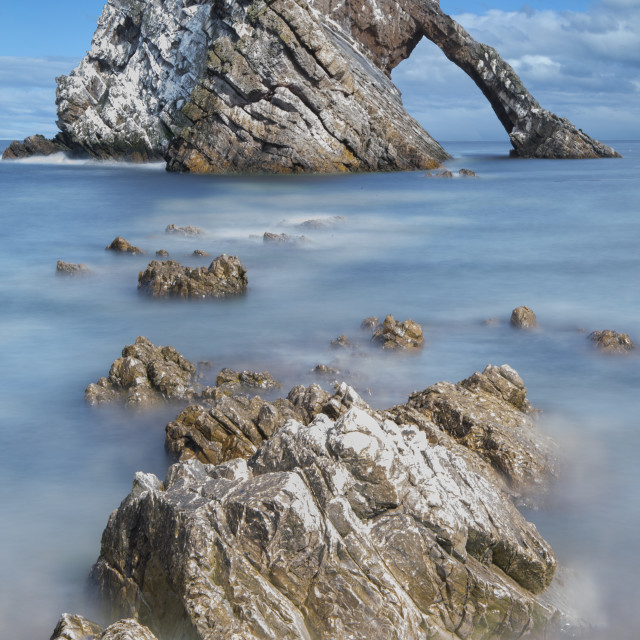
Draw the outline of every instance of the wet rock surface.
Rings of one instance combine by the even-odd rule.
[[[521,306],[514,309],[511,316],[510,321],[511,326],[516,327],[514,328],[529,330],[537,327],[537,319],[535,313],[527,306]]]
[[[140,255],[144,254],[143,250],[135,246],[130,243],[124,238],[118,235],[105,249],[106,250],[113,251],[119,253],[127,253],[131,254]]]
[[[97,383],[90,383],[85,391],[85,401],[91,405],[105,404],[115,402],[123,402],[128,406],[144,406],[172,400],[184,400],[188,401],[199,394],[200,390],[195,381],[196,367],[171,346],[158,347],[141,335],[135,343],[124,347],[121,356],[112,365],[107,378],[101,377]]]
[[[90,270],[85,263],[68,263],[58,259],[56,268],[56,272],[58,275],[69,276],[73,276],[86,275],[90,273]]]
[[[103,536],[100,556],[90,575],[112,619],[134,616],[153,631],[171,630],[166,638],[321,638],[336,640],[380,638],[504,638],[547,632],[563,619],[555,607],[537,596],[551,583],[557,563],[549,546],[515,508],[506,494],[475,472],[462,458],[440,445],[432,445],[420,427],[398,424],[371,410],[346,384],[336,402],[339,415],[309,415],[323,401],[306,403],[309,390],[298,389],[290,403],[308,413],[304,421],[294,418],[276,427],[268,440],[256,445],[257,424],[243,436],[257,450],[250,460],[234,459],[215,466],[192,459],[172,465],[164,482],[151,474],[137,473],[131,493],[111,516]]]
[[[557,475],[557,449],[552,441],[535,428],[532,416],[534,412],[526,396],[526,388],[520,376],[508,365],[496,366],[488,365],[482,373],[476,372],[472,376],[457,383],[439,382],[422,391],[411,394],[407,406],[420,412],[427,419],[491,465],[501,478],[503,486],[520,504],[535,506],[539,497],[547,491],[550,483]]]
[[[174,260],[160,261],[152,261],[144,272],[140,272],[138,279],[138,289],[143,292],[155,297],[208,298],[217,298],[245,293],[248,284],[246,270],[240,261],[236,256],[229,256],[222,254],[213,260],[208,268],[204,267],[194,268],[183,266]]]
[[[604,330],[602,331],[595,331],[589,334],[588,338],[598,350],[608,353],[627,353],[636,348],[630,337],[624,333],[618,333],[612,330]]]
[[[389,314],[385,318],[383,324],[377,327],[374,332],[372,339],[373,343],[384,349],[391,350],[407,350],[420,349],[424,344],[424,340],[423,331],[421,325],[410,319],[401,322],[395,320],[393,316]]]

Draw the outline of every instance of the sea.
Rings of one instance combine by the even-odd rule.
[[[147,410],[87,406],[84,387],[106,374],[123,347],[142,335],[159,345],[171,345],[200,367],[207,383],[223,368],[271,372],[287,388],[316,381],[331,390],[332,380],[311,372],[317,364],[332,365],[376,409],[407,401],[409,394],[442,380],[456,382],[489,365],[509,364],[519,372],[539,413],[538,427],[556,440],[562,452],[561,475],[541,509],[525,513],[555,549],[570,606],[596,628],[589,638],[638,638],[640,629],[640,348],[624,356],[596,352],[588,334],[605,328],[627,333],[640,347],[640,141],[609,141],[624,158],[604,160],[511,160],[508,141],[474,143],[445,143],[453,178],[432,178],[420,171],[333,176],[202,176],[170,174],[161,164],[141,165],[50,158],[0,162],[1,224],[0,285],[0,638],[31,640],[49,638],[62,612],[98,615],[86,595],[87,575],[97,558],[107,518],[129,492],[135,471],[152,472],[163,478],[171,461],[164,452],[164,427],[180,410],[173,404]],[[247,295],[226,300],[156,301],[137,292],[137,277],[160,248],[185,265],[204,266],[212,259],[192,257],[195,249],[238,256],[248,270]],[[419,353],[407,355],[377,351],[359,326],[364,317],[389,315],[423,324],[426,345]],[[521,331],[510,327],[511,310],[527,304],[539,319],[536,331]],[[123,255],[104,250],[117,235],[146,251],[142,256]],[[90,274],[80,278],[56,275],[57,260],[87,264]],[[203,235],[182,237],[164,232],[168,224],[200,226]],[[360,348],[340,352],[329,344],[342,333]],[[264,243],[263,233],[287,233],[294,241],[283,244]],[[475,178],[458,177],[461,167],[475,171]]]

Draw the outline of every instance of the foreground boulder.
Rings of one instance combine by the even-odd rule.
[[[85,391],[85,401],[91,405],[104,404],[114,402],[123,402],[129,406],[141,406],[173,400],[189,400],[198,395],[200,388],[195,382],[196,367],[171,346],[158,347],[146,338],[139,336],[135,343],[124,347],[121,358],[116,359],[111,367],[107,378],[100,378],[97,383],[90,383]]]
[[[61,617],[52,635],[50,640],[157,640],[155,635],[147,628],[141,625],[134,619],[122,620],[111,625],[104,629],[98,625],[78,615],[72,615],[65,613]]]
[[[440,7],[438,0],[346,0],[337,4],[319,0],[198,1],[173,0],[111,0],[104,8],[89,51],[74,71],[57,79],[58,134],[54,143],[77,153],[83,152],[99,158],[116,157],[137,161],[165,158],[169,170],[197,172],[329,172],[434,168],[449,156],[404,109],[399,92],[390,79],[392,70],[409,55],[424,36],[436,44],[450,60],[471,77],[489,101],[509,136],[516,155],[523,157],[614,157],[617,153],[539,105],[512,69],[493,48],[477,42]]]
[[[609,353],[626,353],[636,348],[631,339],[627,334],[621,333],[611,330],[604,330],[602,331],[595,331],[588,335],[588,339],[601,351]]]
[[[244,293],[248,283],[245,268],[237,257],[223,254],[213,260],[208,267],[193,268],[181,265],[174,260],[160,261],[153,260],[145,270],[138,275],[138,289],[154,297],[211,298],[217,298]]]
[[[532,420],[533,409],[526,397],[526,388],[520,376],[508,365],[496,366],[488,365],[482,373],[477,372],[456,384],[441,381],[423,391],[411,393],[407,406],[416,410],[438,427],[489,464],[502,480],[502,486],[521,504],[535,504],[537,496],[544,494],[548,490],[549,484],[557,475],[557,451],[552,441],[539,432]]]
[[[268,638],[309,640],[463,638],[482,640],[548,633],[556,623],[563,622],[557,608],[536,596],[550,585],[557,565],[551,548],[515,508],[507,496],[444,447],[431,445],[422,431],[414,426],[400,426],[367,409],[353,407],[336,420],[319,414],[307,427],[293,419],[277,429],[248,462],[238,459],[215,466],[191,460],[171,466],[164,483],[152,474],[136,473],[132,492],[111,516],[102,538],[101,553],[90,574],[111,619],[134,617],[166,640],[230,638],[248,640]]]

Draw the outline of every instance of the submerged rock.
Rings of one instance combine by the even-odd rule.
[[[187,236],[191,236],[204,234],[204,231],[200,228],[190,225],[178,227],[174,224],[169,224],[165,229],[165,233],[172,234],[182,235]]]
[[[357,348],[357,345],[353,344],[344,334],[340,334],[338,337],[330,342],[330,346],[335,349],[343,349],[352,350]]]
[[[113,242],[104,249],[120,253],[127,253],[139,255],[145,254],[143,250],[135,246],[130,244],[127,240],[120,236],[118,236],[112,241]]]
[[[595,331],[588,335],[588,339],[593,342],[596,347],[603,352],[614,353],[626,353],[634,349],[635,345],[627,334],[621,333],[611,330],[605,330],[601,331]]]
[[[384,349],[395,350],[409,350],[422,348],[424,341],[422,326],[410,319],[403,321],[405,322],[395,321],[393,316],[389,314],[384,321],[374,332],[372,341]]]
[[[458,173],[462,177],[475,177],[476,175],[477,174],[473,171],[468,169],[461,168]]]
[[[167,257],[169,256],[169,252],[167,250],[161,249],[156,251],[156,256],[161,257]]]
[[[114,361],[110,369],[108,378],[100,378],[97,383],[90,383],[85,391],[85,401],[91,405],[119,402],[123,402],[129,406],[142,406],[170,400],[190,400],[199,394],[200,389],[195,382],[196,367],[171,346],[160,347],[155,345],[145,337],[139,336],[134,344],[125,346],[122,351],[122,357]]]
[[[204,250],[197,249],[193,251],[192,256],[195,257],[211,257],[211,254]]]
[[[138,161],[165,158],[169,170],[199,172],[327,172],[434,168],[449,156],[403,108],[400,93],[390,80],[392,70],[411,53],[423,36],[431,40],[479,86],[511,138],[515,154],[524,157],[616,157],[616,151],[589,137],[566,120],[547,111],[530,95],[513,69],[492,48],[477,42],[433,0],[369,0],[328,3],[323,0],[286,0],[215,3],[211,0],[192,2],[184,0],[112,0],[106,4],[87,55],[69,75],[57,78],[58,135],[53,143],[100,158],[115,157]]]
[[[514,507],[507,495],[478,475],[464,460],[441,446],[432,446],[419,428],[387,421],[360,401],[338,417],[319,415],[309,421],[290,420],[280,426],[259,447],[249,462],[237,458],[215,466],[191,459],[171,466],[164,483],[151,474],[136,473],[132,492],[111,516],[103,535],[100,557],[90,573],[112,620],[129,615],[165,637],[184,639],[229,638],[248,640],[261,638],[354,640],[378,639],[471,638],[483,640],[548,633],[561,616],[555,607],[536,597],[551,583],[557,563],[550,547]],[[250,430],[242,437],[255,448]],[[345,388],[343,396],[358,397]]]
[[[223,254],[213,260],[208,268],[204,267],[194,268],[183,266],[174,260],[160,261],[152,261],[144,272],[140,272],[138,279],[138,289],[155,297],[210,298],[217,298],[244,293],[248,283],[245,268],[236,256],[227,256]]]
[[[86,275],[90,273],[90,269],[83,263],[75,264],[77,263],[68,263],[61,260],[57,261],[56,273],[59,275],[77,276],[78,275]]]
[[[538,497],[547,491],[550,483],[557,475],[556,447],[550,439],[544,436],[536,429],[532,420],[533,409],[526,397],[526,387],[517,372],[507,365],[498,366],[488,365],[482,373],[477,372],[456,384],[441,381],[423,391],[411,393],[407,406],[423,414],[427,419],[491,465],[501,478],[504,488],[523,504],[534,505]]]
[[[521,306],[513,309],[510,321],[511,326],[521,329],[533,329],[537,327],[537,319],[534,312],[527,306]]]
[[[298,244],[306,242],[305,236],[291,236],[285,233],[276,234],[269,232],[265,232],[263,235],[263,242],[266,244]]]

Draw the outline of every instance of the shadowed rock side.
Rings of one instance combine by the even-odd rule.
[[[50,640],[157,640],[155,635],[150,632],[148,628],[141,625],[134,619],[121,620],[104,629],[95,623],[77,615],[72,615],[65,613],[61,617],[52,635]]]
[[[516,155],[524,157],[597,157],[618,155],[612,149],[592,139],[565,120],[541,108],[512,69],[492,48],[474,41],[464,29],[441,10],[437,0],[267,0],[216,2],[212,0],[110,0],[104,9],[87,55],[70,75],[59,77],[57,96],[59,134],[46,149],[66,149],[100,158],[115,157],[139,161],[165,158],[170,170],[200,172],[325,172],[433,168],[449,156],[403,108],[400,94],[389,78],[392,69],[409,55],[422,37],[428,37],[481,88],[509,135]],[[46,146],[25,141],[11,146],[5,157],[15,157]]]
[[[353,407],[335,421],[320,414],[307,427],[291,419],[262,444],[249,462],[237,458],[214,467],[192,459],[172,466],[164,483],[152,474],[136,473],[132,492],[110,518],[102,539],[101,554],[90,575],[112,619],[135,617],[164,640],[277,638],[282,639],[442,639],[519,637],[549,630],[561,617],[557,609],[536,596],[552,582],[556,564],[551,548],[513,506],[507,495],[486,481],[451,451],[429,443],[424,433],[414,426],[400,426],[370,410]]]

